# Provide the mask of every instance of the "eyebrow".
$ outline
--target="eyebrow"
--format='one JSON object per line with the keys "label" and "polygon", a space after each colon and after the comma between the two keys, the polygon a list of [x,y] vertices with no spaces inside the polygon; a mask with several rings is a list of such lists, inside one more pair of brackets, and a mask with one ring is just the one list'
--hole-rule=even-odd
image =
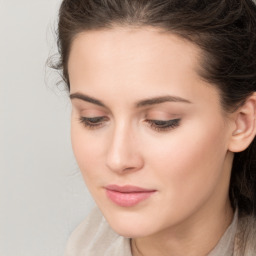
{"label": "eyebrow", "polygon": [[136,107],[141,107],[148,106],[152,105],[159,104],[166,102],[174,102],[191,103],[189,100],[176,96],[172,96],[166,95],[168,96],[163,96],[151,98],[140,101],[136,104]]}
{"label": "eyebrow", "polygon": [[96,99],[91,97],[84,94],[78,93],[72,93],[74,94],[70,94],[70,98],[71,100],[74,99],[78,99],[91,103],[104,107],[106,107],[102,102]]}
{"label": "eyebrow", "polygon": [[[188,100],[177,96],[173,96],[167,95],[168,96],[163,96],[146,99],[138,102],[135,105],[137,108],[159,104],[166,102],[174,102],[189,103],[189,104],[193,103]],[[80,93],[72,93],[74,94],[70,94],[70,99],[79,99],[90,103],[95,104],[99,106],[107,108],[105,104],[99,100],[84,94]]]}

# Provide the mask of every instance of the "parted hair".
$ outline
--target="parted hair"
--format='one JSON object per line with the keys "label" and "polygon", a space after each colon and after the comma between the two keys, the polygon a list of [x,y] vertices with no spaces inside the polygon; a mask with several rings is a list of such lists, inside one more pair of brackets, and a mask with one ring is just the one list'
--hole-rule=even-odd
{"label": "parted hair", "polygon": [[[166,30],[190,41],[197,45],[202,50],[200,75],[204,79],[218,88],[221,96],[221,103],[224,110],[228,112],[234,111],[245,102],[248,97],[256,91],[256,4],[251,0],[133,0],[63,0],[59,12],[59,18],[57,34],[58,38],[59,61],[52,66],[61,72],[64,81],[69,89],[68,60],[72,42],[79,33],[90,30],[110,29],[116,26],[132,26],[137,27],[150,26]],[[244,152],[235,153],[232,170],[229,193],[232,206],[239,208],[239,216],[250,215],[254,220],[256,217],[256,138]]]}

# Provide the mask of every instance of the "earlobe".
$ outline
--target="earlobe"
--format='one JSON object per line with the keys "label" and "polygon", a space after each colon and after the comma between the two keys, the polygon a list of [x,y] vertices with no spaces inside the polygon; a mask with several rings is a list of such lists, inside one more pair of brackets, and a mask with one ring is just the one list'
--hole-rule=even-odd
{"label": "earlobe", "polygon": [[256,92],[249,97],[247,99],[243,105],[236,111],[235,116],[235,128],[232,132],[232,134],[229,146],[229,150],[232,152],[239,152],[243,151],[248,147],[255,137],[256,133]]}

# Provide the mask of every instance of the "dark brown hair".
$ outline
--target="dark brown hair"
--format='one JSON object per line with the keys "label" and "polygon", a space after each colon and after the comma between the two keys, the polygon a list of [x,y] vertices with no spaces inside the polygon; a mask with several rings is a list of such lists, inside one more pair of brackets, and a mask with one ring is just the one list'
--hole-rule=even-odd
{"label": "dark brown hair", "polygon": [[[163,29],[167,32],[174,33],[196,44],[201,48],[203,53],[201,65],[202,69],[201,76],[207,81],[215,85],[220,90],[223,108],[227,111],[232,111],[242,104],[256,89],[256,5],[250,0],[164,0],[64,0],[61,5],[59,13],[58,34],[58,44],[60,60],[54,67],[62,72],[63,79],[69,90],[70,86],[67,64],[72,43],[76,35],[83,31],[105,29],[110,29],[116,26],[133,26],[138,27],[151,26]],[[230,185],[230,197],[233,207],[238,206],[240,213],[256,215],[256,143],[255,139],[245,151],[235,154]]]}

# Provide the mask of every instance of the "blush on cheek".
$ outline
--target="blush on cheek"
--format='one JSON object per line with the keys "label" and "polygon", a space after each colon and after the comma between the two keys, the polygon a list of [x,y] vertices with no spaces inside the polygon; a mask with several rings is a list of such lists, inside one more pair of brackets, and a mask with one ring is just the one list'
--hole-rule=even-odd
{"label": "blush on cheek", "polygon": [[[189,203],[189,201],[194,195],[195,199],[200,193],[202,194],[204,190],[206,194],[215,187],[223,171],[226,152],[225,145],[225,138],[220,136],[220,132],[219,129],[214,129],[203,127],[200,129],[195,129],[199,132],[193,134],[193,137],[189,133],[185,133],[180,137],[176,136],[170,143],[166,142],[161,146],[161,150],[155,150],[151,159],[157,159],[157,161],[153,164],[156,171],[156,176],[163,176],[161,178],[165,185],[173,188],[173,193],[179,196]],[[166,150],[162,150],[163,147]]]}
{"label": "blush on cheek", "polygon": [[102,143],[95,138],[95,136],[90,135],[90,132],[85,131],[85,129],[80,123],[76,124],[77,123],[72,123],[71,130],[71,138],[74,155],[80,170],[87,185],[89,185],[90,180],[94,180],[91,176],[98,175],[97,171],[101,171],[103,167],[99,165],[102,161],[102,157],[99,156],[102,155]]}

